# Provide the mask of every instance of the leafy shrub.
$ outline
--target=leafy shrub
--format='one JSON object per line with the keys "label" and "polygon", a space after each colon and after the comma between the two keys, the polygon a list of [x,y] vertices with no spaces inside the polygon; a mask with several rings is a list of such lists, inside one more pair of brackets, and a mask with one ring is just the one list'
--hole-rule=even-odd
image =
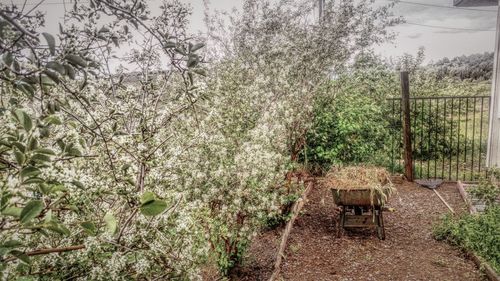
{"label": "leafy shrub", "polygon": [[[398,99],[392,103],[388,98],[400,96],[400,88],[398,75],[392,68],[377,57],[360,56],[352,67],[351,71],[336,78],[317,95],[315,102],[313,124],[307,136],[307,151],[303,152],[302,159],[324,168],[336,163],[351,163],[368,162],[388,167],[393,171],[398,167],[392,162],[391,155],[398,156],[403,146],[401,135],[402,125]],[[414,160],[427,160],[438,159],[444,155],[455,155],[458,151],[456,144],[458,138],[457,131],[450,135],[450,128],[458,129],[459,124],[457,117],[453,120],[449,117],[452,108],[450,100],[447,104],[446,113],[442,107],[437,111],[436,102],[422,101],[413,101],[410,106],[412,121],[414,152]],[[483,93],[484,88],[482,84],[461,81],[456,83],[450,79],[438,79],[434,72],[413,65],[410,89],[412,96],[420,97],[431,96],[475,95]],[[455,99],[452,110],[457,114],[459,102]],[[461,103],[461,112],[465,112],[466,104]],[[435,122],[435,120],[447,120],[442,122]],[[459,138],[464,139],[463,133]]]}
{"label": "leafy shrub", "polygon": [[324,167],[328,166],[335,163],[357,163],[371,161],[375,153],[383,147],[388,134],[388,132],[383,114],[383,107],[372,97],[363,93],[355,88],[353,89],[347,89],[335,96],[329,95],[318,100],[315,106],[313,125],[307,137],[307,156],[310,161]]}
{"label": "leafy shrub", "polygon": [[469,191],[473,197],[484,201],[487,206],[491,206],[497,202],[500,198],[500,185],[499,187],[500,179],[500,169],[490,169],[488,172],[488,177],[480,180],[479,184],[475,187],[470,189]]}
{"label": "leafy shrub", "polygon": [[445,216],[441,222],[434,227],[433,234],[436,239],[446,241],[453,245],[455,245],[467,250],[473,251],[490,263],[497,272],[500,272],[500,237],[499,233],[500,227],[500,206],[492,206],[483,213],[479,215],[465,215],[459,219],[454,218],[450,215]]}
{"label": "leafy shrub", "polygon": [[264,226],[269,229],[273,229],[275,228],[283,225],[289,221],[291,217],[291,213],[293,205],[298,199],[299,195],[295,193],[294,193],[283,197],[281,204],[280,210],[277,214],[272,214],[266,218],[265,223],[264,221]]}

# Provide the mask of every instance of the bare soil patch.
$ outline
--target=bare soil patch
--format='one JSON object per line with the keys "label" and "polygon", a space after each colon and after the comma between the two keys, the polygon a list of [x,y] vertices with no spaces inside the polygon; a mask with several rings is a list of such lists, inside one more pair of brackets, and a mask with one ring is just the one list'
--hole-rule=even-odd
{"label": "bare soil patch", "polygon": [[[342,238],[336,238],[334,207],[330,192],[323,186],[318,184],[309,196],[309,200],[296,222],[289,239],[286,257],[282,265],[281,274],[283,280],[446,280],[484,280],[483,276],[471,261],[459,250],[432,238],[432,225],[444,214],[448,212],[447,208],[432,191],[411,183],[406,182],[396,185],[398,193],[392,196],[388,205],[396,209],[394,213],[384,212],[386,240],[382,241],[377,238],[374,230],[346,230]],[[271,276],[274,257],[279,243],[281,230],[266,231],[254,239],[244,265],[234,272],[232,280],[266,280]],[[437,190],[458,214],[467,210],[454,183],[444,183]]]}

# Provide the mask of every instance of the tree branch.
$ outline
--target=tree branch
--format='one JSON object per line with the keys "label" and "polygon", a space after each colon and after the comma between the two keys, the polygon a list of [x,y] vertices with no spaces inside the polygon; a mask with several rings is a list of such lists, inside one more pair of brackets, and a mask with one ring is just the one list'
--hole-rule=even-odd
{"label": "tree branch", "polygon": [[[32,256],[48,254],[53,253],[58,253],[71,251],[83,249],[85,248],[85,245],[74,245],[76,246],[72,246],[57,248],[52,248],[40,249],[25,253],[28,256]],[[6,262],[12,261],[16,259],[15,257],[11,257],[6,259],[3,261]]]}

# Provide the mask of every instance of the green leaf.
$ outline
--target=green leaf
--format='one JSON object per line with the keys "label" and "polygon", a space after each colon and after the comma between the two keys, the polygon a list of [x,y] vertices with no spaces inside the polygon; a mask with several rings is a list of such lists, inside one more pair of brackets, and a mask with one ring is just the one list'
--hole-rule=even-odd
{"label": "green leaf", "polygon": [[23,126],[26,131],[30,131],[33,126],[32,121],[29,115],[28,114],[24,112],[24,117]]}
{"label": "green leaf", "polygon": [[75,70],[72,66],[67,64],[68,65],[64,65],[65,71],[69,78],[73,80],[76,78],[76,74]]}
{"label": "green leaf", "polygon": [[131,165],[127,163],[123,165],[121,169],[123,171],[127,171],[131,166]]}
{"label": "green leaf", "polygon": [[0,140],[0,145],[3,146],[10,148],[12,146],[11,143],[5,140]]}
{"label": "green leaf", "polygon": [[23,185],[25,185],[37,183],[42,183],[44,180],[40,178],[36,177],[31,177],[33,178],[29,178],[22,182]]}
{"label": "green leaf", "polygon": [[23,164],[25,160],[25,156],[24,153],[21,152],[17,150],[15,150],[14,153],[16,161],[19,165],[22,165]]}
{"label": "green leaf", "polygon": [[42,85],[47,86],[54,86],[55,84],[53,80],[46,75],[42,75],[41,78]]}
{"label": "green leaf", "polygon": [[28,166],[24,168],[23,168],[20,173],[21,177],[24,178],[33,177],[38,175],[42,172],[37,168],[32,166]]}
{"label": "green leaf", "polygon": [[45,148],[37,148],[39,149],[35,149],[34,152],[47,155],[55,155],[55,152],[53,150]]}
{"label": "green leaf", "polygon": [[115,234],[117,231],[118,226],[117,225],[117,221],[114,215],[110,212],[109,212],[104,216],[104,220],[107,228],[110,233]]}
{"label": "green leaf", "polygon": [[82,156],[82,154],[80,150],[76,148],[72,147],[73,148],[67,149],[67,155],[70,156],[78,156],[76,157]]}
{"label": "green leaf", "polygon": [[119,42],[117,37],[114,36],[112,37],[111,38],[112,41],[116,47],[119,47]]}
{"label": "green leaf", "polygon": [[202,76],[206,76],[206,71],[204,69],[200,68],[199,68],[192,69],[193,72]]}
{"label": "green leaf", "polygon": [[89,221],[86,221],[81,223],[80,222],[80,226],[84,229],[87,234],[91,235],[95,235],[97,230],[96,227],[94,223]]}
{"label": "green leaf", "polygon": [[80,182],[76,180],[75,180],[71,182],[72,184],[81,189],[84,189],[84,185]]}
{"label": "green leaf", "polygon": [[30,264],[30,260],[28,256],[23,252],[16,250],[12,251],[11,250],[11,254],[26,264]]}
{"label": "green leaf", "polygon": [[62,75],[64,75],[66,74],[66,70],[63,65],[58,62],[54,61],[53,61],[46,63],[46,67],[51,69],[57,72]]}
{"label": "green leaf", "polygon": [[180,48],[175,48],[174,50],[178,53],[185,56],[188,54],[182,49]]}
{"label": "green leaf", "polygon": [[44,127],[40,128],[40,137],[43,138],[47,138],[50,134],[50,129],[47,127]]}
{"label": "green leaf", "polygon": [[51,55],[55,55],[55,39],[51,34],[44,32],[42,34],[47,42]]}
{"label": "green leaf", "polygon": [[43,120],[44,123],[49,124],[57,125],[61,125],[62,123],[58,116],[54,115],[50,115],[46,117]]}
{"label": "green leaf", "polygon": [[14,146],[22,152],[24,153],[26,150],[26,148],[22,143],[18,142],[13,142],[12,145]]}
{"label": "green leaf", "polygon": [[0,193],[0,211],[3,211],[7,206],[10,199],[11,197],[12,199],[12,194],[8,192],[4,192]]}
{"label": "green leaf", "polygon": [[87,62],[81,57],[77,55],[70,54],[65,57],[67,61],[76,66],[85,67],[87,67]]}
{"label": "green leaf", "polygon": [[38,200],[33,200],[28,203],[23,209],[20,215],[20,219],[21,223],[27,223],[36,217],[41,213],[44,208],[44,205],[42,201]]}
{"label": "green leaf", "polygon": [[49,221],[51,222],[46,223],[43,225],[45,228],[57,233],[65,236],[69,236],[71,233],[68,228],[61,224],[53,221]]}
{"label": "green leaf", "polygon": [[108,28],[103,26],[104,27],[100,27],[102,28],[97,32],[100,33],[106,33],[110,31]]}
{"label": "green leaf", "polygon": [[38,141],[36,137],[31,137],[28,142],[28,150],[33,150],[37,148],[38,146]]}
{"label": "green leaf", "polygon": [[171,41],[167,41],[164,45],[164,47],[168,49],[169,48],[175,48],[177,46],[176,42]]}
{"label": "green leaf", "polygon": [[42,194],[46,195],[50,193],[51,189],[51,188],[52,187],[47,184],[43,182],[39,184],[39,190],[40,190]]}
{"label": "green leaf", "polygon": [[44,217],[44,221],[47,222],[51,222],[53,219],[52,210],[48,210],[45,215]]}
{"label": "green leaf", "polygon": [[14,115],[19,122],[24,128],[27,131],[31,130],[32,126],[32,121],[30,117],[27,113],[20,109],[18,109],[14,111]]}
{"label": "green leaf", "polygon": [[42,72],[54,82],[59,85],[60,81],[59,77],[57,73],[51,70],[47,70],[49,69],[45,70]]}
{"label": "green leaf", "polygon": [[155,198],[155,194],[151,192],[147,191],[149,192],[146,192],[142,195],[140,200],[141,204],[145,204],[149,202],[154,200]]}
{"label": "green leaf", "polygon": [[9,240],[0,245],[0,257],[1,257],[9,253],[14,250],[14,249],[23,245],[20,241],[16,240]]}
{"label": "green leaf", "polygon": [[36,154],[32,156],[31,159],[32,160],[40,162],[50,162],[51,160],[50,156],[49,156],[45,154]]}
{"label": "green leaf", "polygon": [[198,43],[196,44],[192,47],[190,51],[193,52],[194,52],[204,47],[206,45],[203,43]]}
{"label": "green leaf", "polygon": [[18,247],[23,245],[20,241],[16,240],[9,240],[5,242],[4,242],[0,247],[4,247],[13,248]]}
{"label": "green leaf", "polygon": [[140,208],[141,213],[146,216],[155,216],[160,214],[167,208],[167,204],[165,201],[159,200],[153,200],[141,205]]}
{"label": "green leaf", "polygon": [[53,185],[50,191],[52,193],[60,192],[64,192],[68,190],[67,189],[64,185],[60,184],[55,184],[57,185]]}
{"label": "green leaf", "polygon": [[2,215],[11,216],[17,218],[19,218],[23,209],[22,208],[11,206],[13,207],[9,207],[5,208],[2,212]]}
{"label": "green leaf", "polygon": [[7,52],[2,55],[2,61],[4,65],[9,66],[12,64],[13,60],[13,58],[12,53],[8,52]]}
{"label": "green leaf", "polygon": [[20,83],[16,84],[16,88],[17,88],[27,95],[29,97],[33,97],[35,90],[35,88],[31,85],[27,83],[23,82],[18,82]]}
{"label": "green leaf", "polygon": [[190,55],[188,59],[187,66],[190,68],[195,67],[198,63],[198,57],[195,55]]}

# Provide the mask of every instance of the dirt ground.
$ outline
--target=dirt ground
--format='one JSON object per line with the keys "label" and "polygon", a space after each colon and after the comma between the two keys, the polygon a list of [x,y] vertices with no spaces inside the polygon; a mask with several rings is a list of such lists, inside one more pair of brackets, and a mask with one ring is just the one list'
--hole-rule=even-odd
{"label": "dirt ground", "polygon": [[[460,251],[444,243],[434,240],[431,235],[433,223],[449,210],[431,190],[420,187],[415,184],[405,182],[396,186],[399,192],[390,199],[388,206],[396,209],[394,213],[384,212],[386,240],[382,241],[378,239],[374,230],[347,230],[341,238],[336,237],[335,216],[333,212],[334,207],[330,192],[318,184],[310,195],[301,215],[297,220],[289,238],[286,256],[281,268],[281,280],[434,280],[442,281],[450,280],[485,280],[472,261],[468,260]],[[256,238],[252,244],[244,265],[233,274],[232,280],[266,280],[271,276],[274,257],[280,241],[281,229],[266,231]],[[456,212],[466,212],[465,206],[454,183],[445,183],[437,190]]]}

